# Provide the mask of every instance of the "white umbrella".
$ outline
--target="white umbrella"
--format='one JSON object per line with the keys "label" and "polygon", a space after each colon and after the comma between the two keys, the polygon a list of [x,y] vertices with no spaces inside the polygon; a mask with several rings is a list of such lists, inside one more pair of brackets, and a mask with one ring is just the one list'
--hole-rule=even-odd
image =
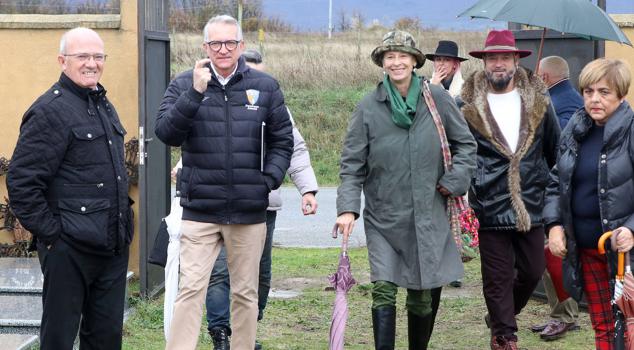
{"label": "white umbrella", "polygon": [[170,214],[164,219],[167,225],[167,229],[169,234],[169,240],[167,257],[167,261],[165,267],[165,285],[164,308],[164,334],[166,339],[168,338],[171,320],[173,313],[173,308],[178,291],[179,271],[180,234],[182,214],[182,208],[180,205],[180,197],[175,197],[172,201]]}

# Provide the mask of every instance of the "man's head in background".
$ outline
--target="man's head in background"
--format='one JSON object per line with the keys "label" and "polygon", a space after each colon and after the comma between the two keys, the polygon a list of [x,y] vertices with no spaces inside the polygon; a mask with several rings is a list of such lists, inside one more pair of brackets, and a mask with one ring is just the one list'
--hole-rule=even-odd
{"label": "man's head in background", "polygon": [[265,71],[265,65],[263,62],[262,56],[260,52],[258,50],[254,49],[246,49],[242,54],[242,56],[245,60],[247,65],[252,68],[261,71]]}

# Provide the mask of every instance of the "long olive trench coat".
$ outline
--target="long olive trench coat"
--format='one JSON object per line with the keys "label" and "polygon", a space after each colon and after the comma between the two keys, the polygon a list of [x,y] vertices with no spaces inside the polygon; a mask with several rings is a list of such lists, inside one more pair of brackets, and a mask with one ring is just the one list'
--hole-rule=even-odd
{"label": "long olive trench coat", "polygon": [[351,116],[342,152],[340,172],[341,184],[338,189],[337,204],[338,215],[348,211],[359,217],[361,190],[365,196],[364,222],[366,233],[372,281],[388,281],[409,289],[431,289],[461,278],[464,272],[460,255],[451,234],[446,211],[446,199],[436,189],[437,184],[444,186],[454,195],[465,195],[476,166],[476,144],[463,117],[450,95],[440,87],[432,85],[431,91],[445,128],[450,145],[454,165],[451,172],[445,173],[439,136],[432,117],[422,95],[419,99],[413,125],[408,129],[397,127],[392,120],[390,102],[382,83],[374,91],[365,96]]}

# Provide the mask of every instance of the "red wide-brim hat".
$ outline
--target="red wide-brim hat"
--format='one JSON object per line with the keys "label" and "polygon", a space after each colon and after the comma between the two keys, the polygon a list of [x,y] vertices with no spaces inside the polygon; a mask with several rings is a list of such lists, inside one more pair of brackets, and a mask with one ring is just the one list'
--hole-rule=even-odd
{"label": "red wide-brim hat", "polygon": [[469,55],[476,58],[483,58],[484,54],[497,53],[515,53],[519,54],[520,58],[526,57],[532,54],[532,51],[528,50],[520,50],[515,45],[515,39],[513,33],[509,30],[492,30],[488,35],[485,42],[485,48],[482,50],[473,51],[469,52]]}

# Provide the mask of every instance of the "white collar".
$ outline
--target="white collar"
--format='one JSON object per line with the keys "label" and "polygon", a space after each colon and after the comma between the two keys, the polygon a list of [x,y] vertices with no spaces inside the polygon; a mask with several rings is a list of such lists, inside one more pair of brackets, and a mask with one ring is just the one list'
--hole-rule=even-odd
{"label": "white collar", "polygon": [[226,78],[219,74],[216,69],[213,63],[210,63],[211,66],[214,73],[214,74],[221,85],[225,86],[235,74],[237,70],[238,65],[237,61],[231,74],[226,77]]}

